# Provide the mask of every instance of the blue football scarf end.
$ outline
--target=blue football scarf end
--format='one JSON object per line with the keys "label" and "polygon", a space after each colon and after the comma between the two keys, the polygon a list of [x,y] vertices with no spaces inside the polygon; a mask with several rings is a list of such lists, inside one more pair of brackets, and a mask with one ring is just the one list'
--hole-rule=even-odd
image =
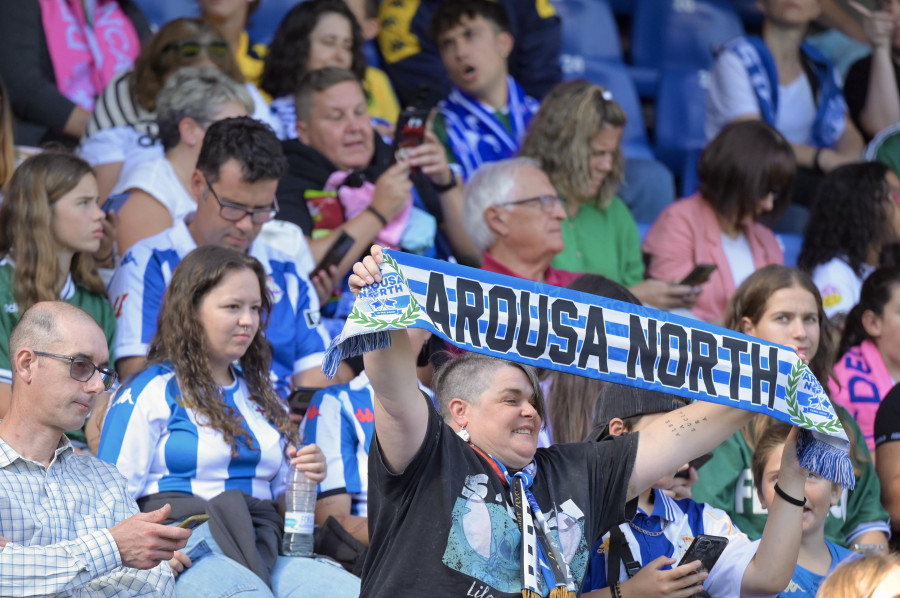
{"label": "blue football scarf end", "polygon": [[389,331],[379,331],[346,338],[342,335],[333,339],[326,352],[322,370],[329,380],[334,378],[341,361],[367,352],[390,347],[391,343]]}
{"label": "blue football scarf end", "polygon": [[849,454],[849,441],[837,437],[806,429],[801,429],[797,447],[799,462],[801,466],[839,484],[843,487],[852,490],[855,486],[855,477],[852,463]]}

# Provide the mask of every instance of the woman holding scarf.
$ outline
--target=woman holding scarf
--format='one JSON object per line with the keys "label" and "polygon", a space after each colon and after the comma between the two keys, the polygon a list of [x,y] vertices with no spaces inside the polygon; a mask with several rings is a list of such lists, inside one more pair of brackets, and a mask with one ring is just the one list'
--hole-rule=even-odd
{"label": "woman holding scarf", "polygon": [[[392,331],[391,347],[364,354],[366,371],[375,390],[375,425],[378,441],[370,448],[370,548],[363,574],[362,595],[380,597],[439,591],[443,595],[575,597],[583,579],[590,542],[635,511],[625,504],[671,470],[708,451],[749,420],[752,414],[702,401],[674,412],[672,416],[690,418],[694,432],[676,436],[664,420],[650,425],[644,434],[615,438],[608,442],[566,444],[538,450],[538,434],[544,414],[544,401],[535,373],[531,367],[470,353],[449,363],[438,373],[434,386],[440,414],[419,391],[407,332]],[[382,250],[374,245],[370,256],[355,264],[349,285],[354,293],[381,280]],[[693,573],[699,585],[705,575]]]}

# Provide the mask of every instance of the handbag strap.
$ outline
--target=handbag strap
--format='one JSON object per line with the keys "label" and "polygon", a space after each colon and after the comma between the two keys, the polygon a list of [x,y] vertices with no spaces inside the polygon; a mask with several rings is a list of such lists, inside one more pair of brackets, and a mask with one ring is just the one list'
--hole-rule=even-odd
{"label": "handbag strap", "polygon": [[607,585],[610,587],[619,580],[620,570],[620,563],[624,563],[628,580],[634,576],[641,569],[641,565],[634,558],[624,534],[618,525],[610,529],[610,538],[607,559]]}

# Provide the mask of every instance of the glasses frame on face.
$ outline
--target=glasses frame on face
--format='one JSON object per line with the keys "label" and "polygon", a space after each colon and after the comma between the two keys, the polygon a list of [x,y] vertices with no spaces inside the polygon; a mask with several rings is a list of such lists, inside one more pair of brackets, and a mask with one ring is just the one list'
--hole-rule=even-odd
{"label": "glasses frame on face", "polygon": [[[225,220],[231,222],[238,222],[249,215],[253,224],[263,224],[274,219],[279,209],[277,198],[273,198],[273,201],[270,207],[250,209],[240,205],[224,201],[220,198],[205,174],[202,174],[209,190],[219,205],[219,215]],[[240,215],[236,217],[231,217],[231,215],[236,215],[240,211]],[[227,210],[234,210],[237,212],[227,212]]]}
{"label": "glasses frame on face", "polygon": [[503,202],[496,205],[503,206],[510,206],[514,207],[527,204],[534,202],[539,202],[541,210],[548,214],[552,213],[556,205],[564,208],[564,203],[562,198],[556,195],[545,194],[538,196],[512,201]]}
{"label": "glasses frame on face", "polygon": [[[117,373],[113,370],[106,368],[99,367],[86,357],[65,355],[39,351],[33,351],[36,355],[70,361],[70,369],[69,374],[72,379],[84,383],[88,382],[93,376],[95,372],[100,372],[105,391],[110,390],[117,380]],[[90,372],[86,377],[80,377],[76,375],[76,362],[80,363],[86,368],[88,364],[91,367]]]}
{"label": "glasses frame on face", "polygon": [[223,39],[214,39],[208,42],[203,42],[193,39],[172,41],[162,48],[161,56],[169,52],[176,51],[183,60],[190,60],[199,56],[204,51],[211,58],[222,58],[227,56],[230,51],[230,47],[227,41]]}

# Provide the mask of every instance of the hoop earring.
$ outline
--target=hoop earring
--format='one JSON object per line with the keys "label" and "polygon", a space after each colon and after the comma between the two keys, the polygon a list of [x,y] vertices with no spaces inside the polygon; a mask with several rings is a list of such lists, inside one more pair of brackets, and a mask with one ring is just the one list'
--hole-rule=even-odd
{"label": "hoop earring", "polygon": [[465,442],[470,442],[470,435],[468,431],[464,425],[457,433],[458,436]]}

